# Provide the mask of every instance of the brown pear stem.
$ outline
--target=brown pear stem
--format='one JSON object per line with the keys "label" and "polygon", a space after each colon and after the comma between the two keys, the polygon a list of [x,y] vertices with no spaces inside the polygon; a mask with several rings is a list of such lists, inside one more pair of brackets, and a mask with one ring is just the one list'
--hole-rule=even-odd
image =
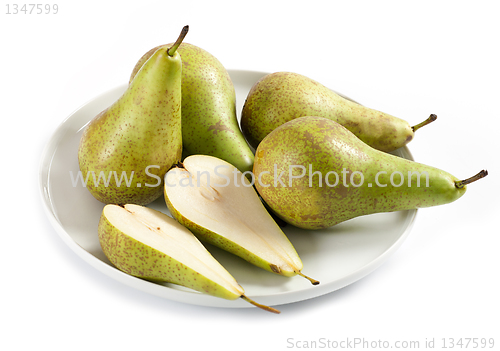
{"label": "brown pear stem", "polygon": [[476,181],[487,176],[488,174],[487,170],[482,170],[477,174],[467,179],[459,181],[455,181],[455,184],[456,188],[462,188],[466,185]]}
{"label": "brown pear stem", "polygon": [[433,114],[431,114],[426,120],[412,127],[413,132],[417,131],[419,129],[424,126],[428,125],[429,124],[437,119],[437,115]]}
{"label": "brown pear stem", "polygon": [[175,52],[182,42],[187,34],[189,30],[189,26],[187,25],[185,26],[184,26],[178,38],[171,48],[167,49],[167,53],[169,56],[173,56],[175,53]]}
{"label": "brown pear stem", "polygon": [[242,295],[241,298],[246,301],[255,306],[272,313],[280,314],[281,312],[278,310],[269,306],[264,305],[256,302],[244,295]]}
{"label": "brown pear stem", "polygon": [[299,274],[298,275],[303,277],[309,280],[313,285],[317,285],[321,283],[320,282],[303,274],[303,273],[299,271],[295,273]]}

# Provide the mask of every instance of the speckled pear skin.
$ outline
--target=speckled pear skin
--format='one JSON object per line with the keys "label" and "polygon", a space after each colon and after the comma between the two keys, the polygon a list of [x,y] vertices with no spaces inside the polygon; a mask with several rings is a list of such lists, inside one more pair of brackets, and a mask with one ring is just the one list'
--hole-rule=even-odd
{"label": "speckled pear skin", "polygon": [[[466,187],[460,189],[455,186],[456,177],[439,169],[395,156],[375,149],[362,142],[343,126],[326,118],[305,116],[288,122],[277,128],[262,141],[255,152],[254,175],[270,172],[262,175],[262,184],[256,182],[257,190],[272,211],[285,221],[297,227],[308,229],[317,229],[326,228],[353,218],[374,213],[398,211],[441,205],[455,201],[465,193]],[[302,178],[292,179],[291,188],[288,179],[290,165],[303,165],[307,172]],[[390,177],[393,172],[401,172],[404,176],[404,183],[399,187],[391,185]],[[313,172],[320,172],[323,176],[322,187],[319,187],[319,174],[314,175],[310,187],[309,179],[310,173],[309,164]],[[339,183],[335,186],[336,178],[332,172],[329,178],[330,187],[324,182],[325,175],[332,171],[339,175]],[[292,167],[292,174],[296,176],[302,175],[302,169]],[[400,183],[400,175],[395,173],[393,181],[396,185]],[[379,171],[386,171],[378,176],[378,183],[387,187],[381,187],[374,181]],[[429,184],[427,188],[424,172],[428,172]],[[416,172],[420,172],[420,186],[417,187],[417,176]],[[411,187],[408,187],[408,174],[411,170]],[[285,187],[276,179],[283,172],[281,179]],[[362,183],[360,174],[355,172],[361,172],[364,179]],[[346,175],[345,187],[343,171]],[[349,179],[354,174],[352,183]]]}
{"label": "speckled pear skin", "polygon": [[[211,244],[235,255],[254,265],[270,272],[288,277],[295,276],[297,272],[286,271],[273,269],[273,264],[265,260],[236,243],[220,235],[189,220],[178,211],[177,211],[168,198],[166,191],[164,196],[167,207],[174,218],[181,224],[193,232],[200,241]],[[302,269],[302,266],[297,268]]]}
{"label": "speckled pear skin", "polygon": [[110,223],[106,217],[102,214],[99,222],[98,229],[99,242],[105,255],[117,268],[126,273],[133,276],[144,279],[159,282],[166,282],[181,285],[209,295],[232,300],[242,297],[228,290],[192,269],[169,256],[136,240],[119,230]]}
{"label": "speckled pear skin", "polygon": [[381,151],[390,152],[405,145],[412,140],[414,133],[410,125],[404,120],[390,115],[361,105],[342,97],[318,82],[299,74],[290,72],[277,72],[265,76],[253,85],[242,108],[241,123],[242,131],[250,145],[256,148],[266,135],[279,126],[295,118],[306,116],[316,116],[328,118],[344,126],[367,144]]}
{"label": "speckled pear skin", "polygon": [[[234,86],[228,73],[222,64],[212,55],[206,51],[194,45],[187,43],[182,43],[178,49],[183,61],[182,84],[182,108],[183,158],[193,154],[211,155],[222,159],[232,164],[242,172],[252,171],[254,156],[241,132],[236,115],[236,99]],[[147,52],[137,63],[131,75],[131,80],[142,65],[155,51],[158,47]]]}
{"label": "speckled pear skin", "polygon": [[181,76],[182,64],[179,54],[175,53],[172,57],[167,54],[166,49],[160,49],[154,53],[124,93],[115,103],[91,120],[82,135],[78,152],[79,165],[84,179],[90,171],[98,179],[101,170],[107,180],[111,171],[116,173],[118,181],[124,172],[129,179],[133,172],[133,179],[129,187],[124,180],[119,187],[113,174],[107,188],[102,180],[96,188],[91,175],[86,186],[95,198],[104,203],[125,204],[129,203],[145,205],[161,196],[163,177],[172,165],[180,161],[182,153],[181,106]]}

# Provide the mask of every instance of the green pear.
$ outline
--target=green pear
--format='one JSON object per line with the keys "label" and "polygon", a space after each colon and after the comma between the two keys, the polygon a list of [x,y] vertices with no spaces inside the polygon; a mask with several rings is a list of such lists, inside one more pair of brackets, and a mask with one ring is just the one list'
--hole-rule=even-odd
{"label": "green pear", "polygon": [[245,296],[243,289],[226,269],[214,258],[191,232],[166,214],[146,207],[132,204],[121,206],[110,204],[104,207],[98,226],[99,242],[106,257],[120,270],[130,275],[155,282],[166,282],[184,286],[209,295],[230,300],[241,298],[259,307],[272,312],[279,313],[276,309],[259,304]]}
{"label": "green pear", "polygon": [[82,176],[88,178],[87,188],[95,198],[102,202],[120,204],[132,203],[144,205],[156,200],[163,192],[162,181],[165,174],[172,165],[180,161],[182,153],[181,109],[181,80],[182,62],[177,49],[187,32],[187,25],[173,47],[162,47],[155,51],[143,66],[121,97],[114,103],[89,122],[82,135],[78,152],[79,165]]}
{"label": "green pear", "polygon": [[267,211],[252,185],[245,176],[236,168],[227,162],[212,156],[200,155],[194,155],[186,158],[182,164],[170,170],[165,176],[164,195],[167,206],[174,217],[183,225],[189,229],[200,239],[232,253],[265,270],[288,277],[300,275],[308,279],[314,284],[320,283],[301,274],[303,264],[294,247]]}
{"label": "green pear", "polygon": [[[238,122],[236,112],[236,99],[234,86],[228,73],[222,64],[212,55],[206,51],[192,44],[182,43],[178,50],[181,55],[183,64],[182,81],[182,120],[183,142],[183,157],[196,154],[211,155],[223,159],[236,167],[243,172],[252,170],[254,156],[241,131]],[[131,75],[131,81],[145,61],[161,46],[149,50],[137,63]]]}
{"label": "green pear", "polygon": [[309,78],[299,74],[288,72],[276,72],[261,78],[250,90],[242,110],[241,123],[243,134],[251,145],[256,148],[266,135],[279,126],[295,118],[306,116],[316,116],[328,118],[344,126],[366,143],[376,149],[387,152],[392,151],[405,145],[412,140],[417,129],[431,122],[437,118],[433,113],[426,121],[412,127],[404,120],[376,110],[358,104],[337,94],[323,85]]}
{"label": "green pear", "polygon": [[434,206],[449,203],[458,199],[465,193],[467,184],[488,174],[485,170],[463,182],[445,171],[377,150],[364,143],[346,128],[330,119],[306,116],[292,120],[275,129],[260,143],[256,152],[254,167],[254,175],[262,180],[256,183],[257,191],[274,213],[285,221],[297,227],[308,229],[317,229],[326,228],[356,217],[376,213],[413,209]]}

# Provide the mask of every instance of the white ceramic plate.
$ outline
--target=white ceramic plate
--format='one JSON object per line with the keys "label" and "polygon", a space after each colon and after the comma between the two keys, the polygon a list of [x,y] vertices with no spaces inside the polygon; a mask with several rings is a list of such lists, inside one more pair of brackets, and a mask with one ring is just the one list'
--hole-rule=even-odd
{"label": "white ceramic plate", "polygon": [[[212,246],[206,246],[245,289],[247,296],[267,305],[277,305],[301,301],[335,291],[360,279],[379,267],[400,245],[408,235],[415,218],[417,211],[411,210],[391,213],[377,214],[356,218],[326,230],[306,231],[288,226],[283,229],[298,252],[304,264],[303,273],[320,281],[321,285],[313,286],[305,279],[299,276],[288,278],[273,274],[256,267],[239,258]],[[230,301],[202,294],[176,285],[154,283],[127,275],[114,267],[103,254],[98,241],[97,226],[103,206],[80,184],[74,188],[70,175],[78,173],[77,150],[82,130],[91,119],[121,96],[127,85],[122,85],[101,95],[84,105],[67,118],[55,132],[44,151],[40,169],[40,187],[44,207],[52,224],[65,243],[79,256],[88,263],[110,277],[139,290],[175,301],[198,305],[235,308],[252,306],[241,300]],[[255,82],[266,74],[261,72],[230,70],[237,94],[237,111],[241,110],[248,92]],[[168,214],[163,197],[148,206]],[[405,146],[394,153],[399,156],[412,159],[410,152]]]}

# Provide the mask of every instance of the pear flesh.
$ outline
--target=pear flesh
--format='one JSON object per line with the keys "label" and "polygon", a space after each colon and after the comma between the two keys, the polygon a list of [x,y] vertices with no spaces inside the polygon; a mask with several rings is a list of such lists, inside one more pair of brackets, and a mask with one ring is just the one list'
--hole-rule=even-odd
{"label": "pear flesh", "polygon": [[[254,157],[253,153],[246,141],[240,129],[236,112],[236,98],[234,86],[227,71],[218,59],[203,49],[189,43],[182,43],[178,49],[183,61],[182,82],[182,122],[183,144],[183,158],[196,154],[211,155],[223,159],[236,167],[243,172],[252,170]],[[145,61],[161,46],[152,49],[141,57],[134,68],[131,77],[131,82]]]}
{"label": "pear flesh", "polygon": [[213,156],[196,155],[185,158],[181,167],[174,168],[165,175],[165,200],[170,211],[179,222],[188,228],[202,240],[210,243],[236,255],[263,269],[286,276],[301,275],[303,264],[292,244],[269,214],[251,184],[243,174],[230,164]]}
{"label": "pear flesh", "polygon": [[136,76],[122,96],[112,105],[89,122],[82,135],[78,152],[79,165],[83,178],[89,179],[86,186],[93,196],[101,202],[119,204],[132,203],[146,205],[161,196],[163,188],[161,183],[165,174],[172,165],[180,161],[182,153],[181,109],[181,79],[182,63],[179,53],[171,51],[171,57],[166,47],[155,51]]}
{"label": "pear flesh", "polygon": [[344,126],[366,143],[379,150],[387,152],[392,151],[407,144],[414,137],[414,129],[404,120],[393,116],[358,104],[337,94],[320,83],[300,74],[289,72],[277,72],[267,75],[254,84],[247,96],[241,115],[241,125],[244,136],[254,148],[273,130],[285,123],[296,118],[307,116],[315,116],[328,118]]}
{"label": "pear flesh", "polygon": [[487,175],[485,171],[463,183],[452,175],[440,169],[398,157],[375,149],[365,144],[346,128],[337,123],[326,118],[305,116],[286,123],[271,132],[260,144],[256,152],[254,175],[262,174],[261,182],[256,182],[256,188],[263,199],[276,215],[292,225],[306,229],[317,229],[326,228],[353,218],[374,213],[388,212],[434,206],[453,202],[462,196],[466,190],[465,184]]}
{"label": "pear flesh", "polygon": [[161,212],[142,206],[131,204],[120,206],[110,204],[104,207],[98,227],[99,240],[104,253],[115,266],[122,271],[133,276],[153,281],[174,283],[207,294],[221,298],[232,300],[242,298],[257,306],[273,312],[280,312],[272,308],[258,304],[246,297],[243,289],[226,269],[214,258],[191,232],[172,218]]}

